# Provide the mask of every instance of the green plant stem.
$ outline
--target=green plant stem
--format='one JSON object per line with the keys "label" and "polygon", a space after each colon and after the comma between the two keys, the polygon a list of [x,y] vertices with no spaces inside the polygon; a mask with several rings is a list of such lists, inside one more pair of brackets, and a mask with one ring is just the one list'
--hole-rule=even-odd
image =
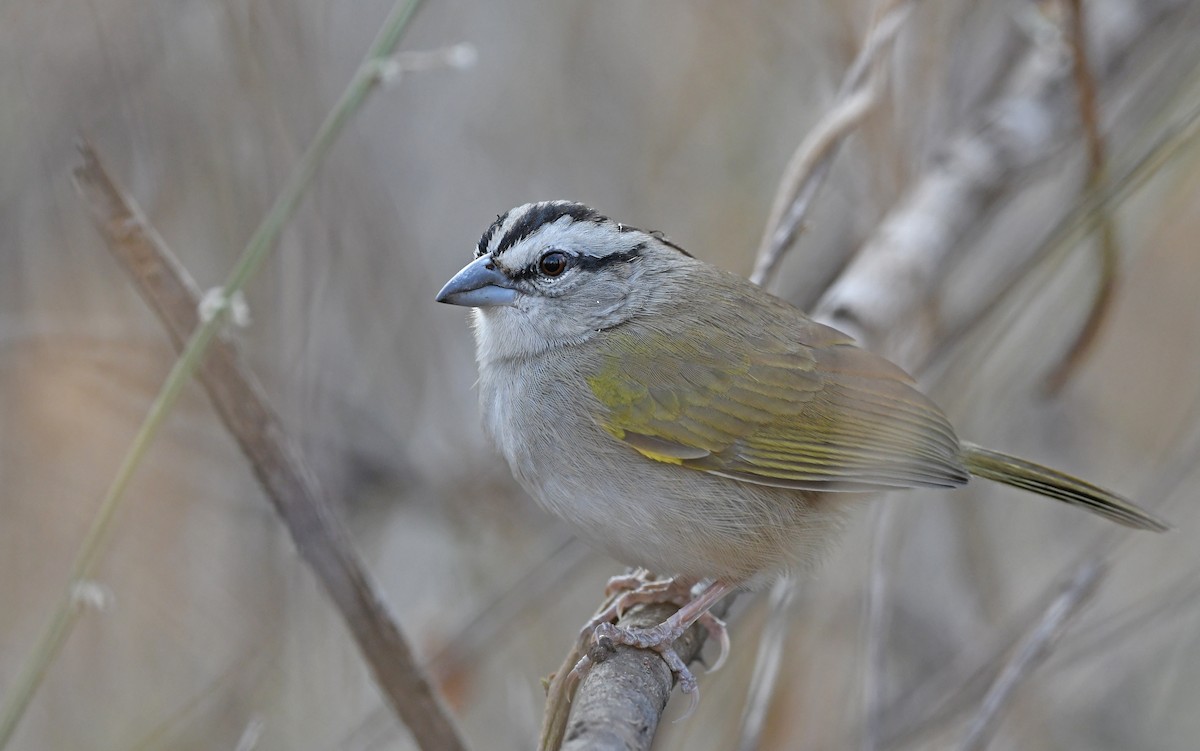
{"label": "green plant stem", "polygon": [[381,82],[381,70],[423,0],[401,0],[394,6],[356,74],[322,124],[271,207],[245,247],[222,289],[221,303],[210,317],[194,332],[170,372],[125,455],[81,545],[73,565],[69,581],[31,655],[11,689],[0,716],[0,749],[5,749],[31,701],[76,623],[81,608],[76,597],[77,588],[89,580],[102,554],[112,522],[132,478],[186,384],[191,380],[213,339],[228,316],[229,300],[254,276],[275,245],[286,222],[295,211],[323,159],[348,122],[361,107],[370,91]]}

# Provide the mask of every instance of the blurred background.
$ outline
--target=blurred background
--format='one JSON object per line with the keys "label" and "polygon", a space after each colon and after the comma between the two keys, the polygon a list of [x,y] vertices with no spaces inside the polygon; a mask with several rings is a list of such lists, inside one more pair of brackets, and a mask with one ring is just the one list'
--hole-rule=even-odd
{"label": "blurred background", "polygon": [[[970,439],[1057,465],[1132,495],[1176,524],[1170,535],[1116,533],[1098,520],[1010,490],[896,494],[862,510],[844,542],[774,609],[762,593],[742,596],[733,610],[731,664],[701,681],[702,707],[688,722],[663,724],[657,749],[732,749],[746,734],[761,749],[957,748],[1001,667],[1089,556],[1112,564],[1044,663],[1020,680],[990,748],[1189,749],[1200,735],[1200,546],[1195,545],[1200,497],[1200,150],[1179,148],[1113,213],[1121,253],[1118,291],[1092,353],[1056,397],[1041,388],[1088,314],[1100,272],[1093,240],[1039,253],[1055,226],[1080,205],[1087,164],[1070,75],[1049,91],[1058,109],[997,111],[995,104],[1071,65],[1061,2],[917,3],[886,62],[891,76],[881,106],[845,144],[773,291],[808,308],[928,175],[947,168],[949,144],[969,144],[1002,117],[1010,128],[1058,133],[990,191],[906,325],[920,325],[926,345],[907,363]],[[871,3],[786,0],[427,1],[401,45],[407,51],[470,42],[479,58],[472,69],[415,72],[375,95],[331,153],[275,255],[246,291],[253,323],[236,334],[288,428],[299,440],[473,748],[532,748],[541,716],[542,677],[555,669],[620,564],[589,551],[524,497],[479,430],[472,342],[463,311],[432,300],[497,213],[529,200],[571,197],[629,224],[660,230],[701,258],[749,274],[777,184],[797,143],[827,111],[876,11]],[[0,697],[5,697],[48,619],[94,511],[174,357],[167,338],[98,237],[71,183],[77,136],[86,135],[203,288],[220,283],[388,12],[387,2],[245,0],[10,0],[0,4]],[[10,744],[15,749],[409,749],[412,741],[383,705],[341,620],[305,566],[200,389],[192,385],[132,485],[97,576],[107,604],[83,615]],[[1102,127],[1114,176],[1120,176],[1200,102],[1200,7],[1166,0],[1087,0]],[[777,680],[769,688],[752,676],[765,622],[786,622]],[[750,686],[764,694],[760,732],[742,729]]]}

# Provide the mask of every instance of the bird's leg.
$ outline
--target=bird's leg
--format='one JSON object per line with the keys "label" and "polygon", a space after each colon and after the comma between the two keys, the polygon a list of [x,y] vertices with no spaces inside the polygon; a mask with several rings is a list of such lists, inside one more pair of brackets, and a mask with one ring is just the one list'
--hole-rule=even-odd
{"label": "bird's leg", "polygon": [[[735,584],[717,579],[698,594],[692,597],[690,582],[682,580],[647,580],[644,587],[639,586],[621,594],[589,624],[593,640],[609,639],[612,643],[657,651],[678,678],[681,689],[693,697],[688,714],[694,709],[698,701],[698,690],[695,678],[673,648],[674,642],[698,620],[720,644],[721,652],[714,669],[724,662],[729,643],[724,623],[707,611],[722,598],[736,588]],[[682,606],[679,610],[660,624],[649,628],[622,628],[611,623],[625,606],[648,602],[665,602]],[[591,669],[592,659],[586,652],[573,669],[572,678],[580,680]],[[686,594],[686,599],[681,602],[680,587]],[[626,597],[632,600],[621,603]]]}

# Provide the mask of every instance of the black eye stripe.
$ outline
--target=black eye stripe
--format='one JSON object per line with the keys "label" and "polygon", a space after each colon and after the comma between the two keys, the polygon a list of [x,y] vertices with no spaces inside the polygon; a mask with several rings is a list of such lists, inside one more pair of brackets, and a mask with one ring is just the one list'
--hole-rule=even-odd
{"label": "black eye stripe", "polygon": [[[646,248],[646,243],[640,243],[626,251],[616,252],[602,257],[574,254],[562,251],[568,258],[568,269],[572,268],[592,272],[614,264],[631,262],[641,256],[641,251]],[[516,271],[508,272],[510,278],[516,281],[525,281],[547,277],[540,271],[539,264],[545,253],[529,265]],[[563,276],[561,273],[558,277],[548,277],[552,279]]]}
{"label": "black eye stripe", "polygon": [[641,256],[641,251],[647,247],[645,242],[638,244],[626,251],[616,252],[602,257],[590,256],[580,256],[576,258],[575,263],[582,270],[593,271],[613,264],[630,262]]}

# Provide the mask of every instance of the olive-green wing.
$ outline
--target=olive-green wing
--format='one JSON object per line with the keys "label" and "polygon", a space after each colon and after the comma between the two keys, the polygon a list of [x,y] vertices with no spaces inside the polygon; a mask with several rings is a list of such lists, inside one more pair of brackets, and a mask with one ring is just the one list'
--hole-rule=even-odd
{"label": "olive-green wing", "polygon": [[956,486],[968,479],[960,462],[958,441],[941,411],[913,387],[910,378],[893,364],[853,346],[848,338],[832,329],[804,320],[800,330],[765,331],[746,339],[711,330],[699,339],[611,332],[608,353],[587,380],[602,409],[596,420],[610,433],[646,457],[757,484],[815,490],[862,490],[919,486]]}

